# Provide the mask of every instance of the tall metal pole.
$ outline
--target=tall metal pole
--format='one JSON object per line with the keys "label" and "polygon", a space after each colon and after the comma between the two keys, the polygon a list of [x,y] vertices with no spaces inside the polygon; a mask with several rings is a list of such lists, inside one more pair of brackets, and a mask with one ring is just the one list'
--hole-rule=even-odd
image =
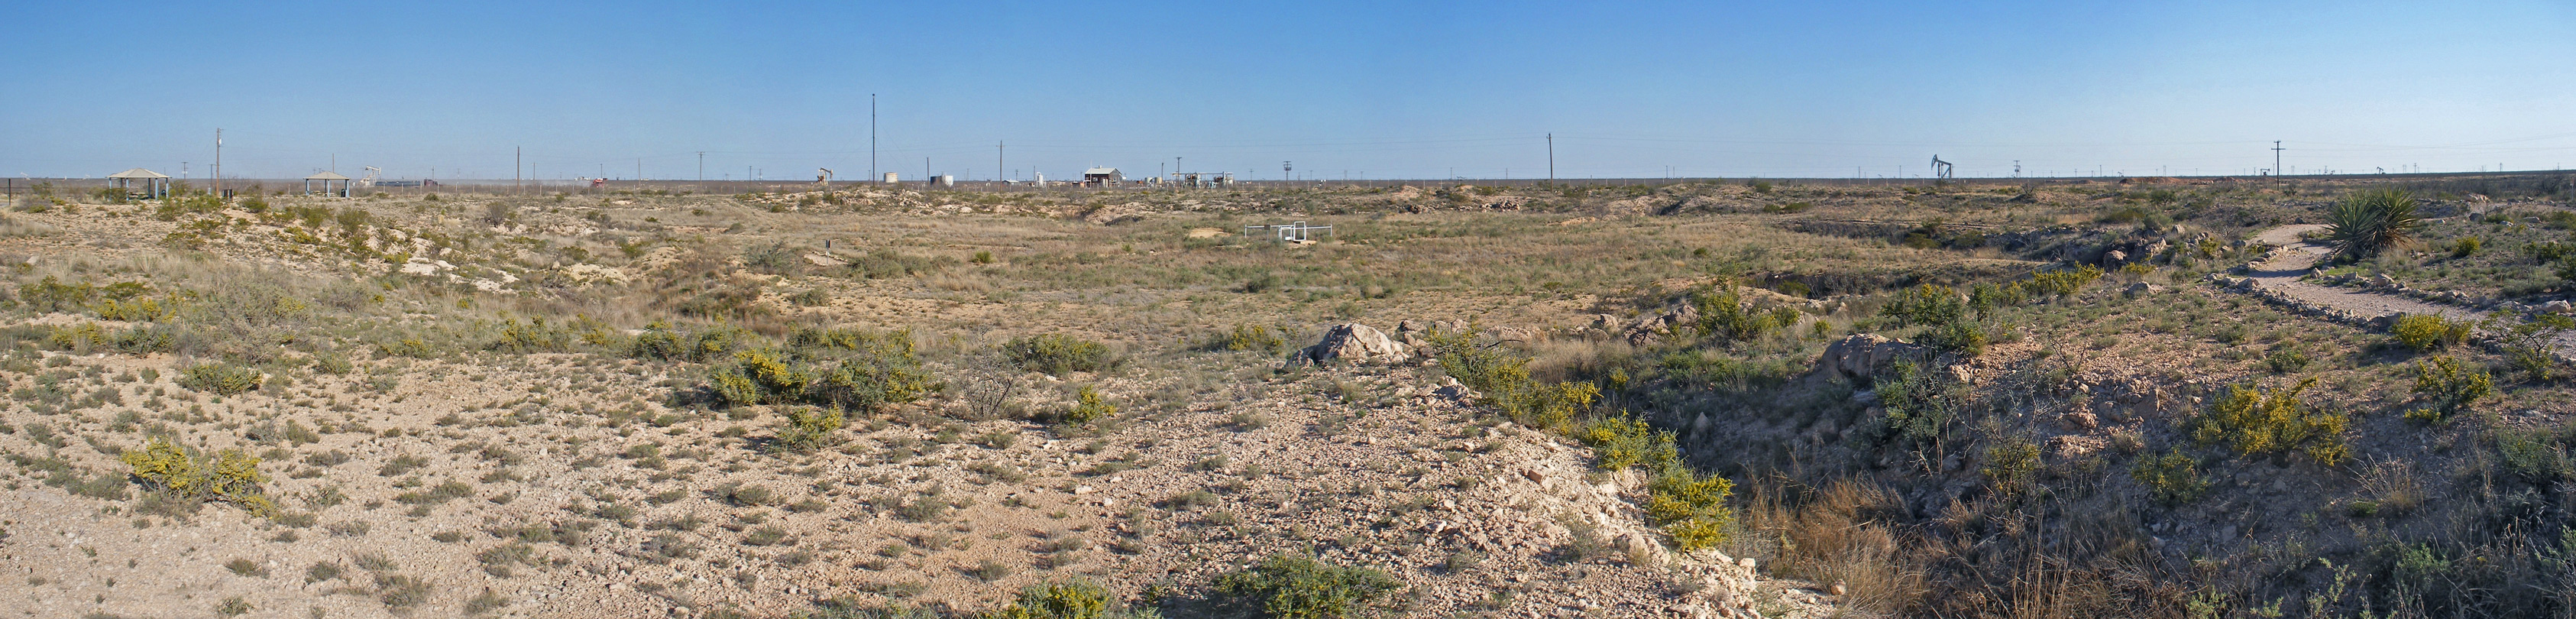
{"label": "tall metal pole", "polygon": [[218,128],[216,134],[214,171],[214,186],[217,197],[221,198],[223,195],[221,167],[222,129]]}
{"label": "tall metal pole", "polygon": [[2275,141],[2275,146],[2272,150],[2276,152],[2276,163],[2272,175],[2276,185],[2278,177],[2282,174],[2283,170],[2281,166],[2281,152],[2283,149],[2281,146],[2281,141]]}
{"label": "tall metal pole", "polygon": [[523,157],[522,147],[514,147],[514,193],[518,193],[524,188],[520,187],[522,183]]}
{"label": "tall metal pole", "polygon": [[1549,177],[1550,183],[1554,181],[1556,177],[1553,158],[1552,137],[1552,132],[1547,135],[1547,147],[1548,159]]}
{"label": "tall metal pole", "polygon": [[698,151],[698,168],[697,181],[703,181],[704,173],[704,151]]}
{"label": "tall metal pole", "polygon": [[873,183],[882,178],[878,173],[877,148],[877,110],[876,95],[872,93],[871,98],[871,179]]}
{"label": "tall metal pole", "polygon": [[997,180],[1003,180],[1004,170],[1003,164],[1004,160],[1004,143],[997,140],[997,165],[996,170]]}

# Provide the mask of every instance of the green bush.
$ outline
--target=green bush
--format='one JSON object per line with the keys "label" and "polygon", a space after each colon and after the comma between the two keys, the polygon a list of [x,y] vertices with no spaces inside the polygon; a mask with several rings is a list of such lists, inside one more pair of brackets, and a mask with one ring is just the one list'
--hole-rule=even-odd
{"label": "green bush", "polygon": [[809,452],[833,444],[835,437],[834,433],[845,425],[847,416],[838,408],[800,408],[786,412],[784,423],[778,432],[778,444],[785,449],[801,452]]}
{"label": "green bush", "polygon": [[1061,334],[1040,334],[1011,340],[1004,345],[1005,356],[1015,365],[1025,370],[1060,376],[1072,372],[1097,372],[1114,366],[1116,362],[1111,351],[1105,344]]}
{"label": "green bush", "polygon": [[2323,238],[2336,249],[2337,256],[2348,259],[2365,258],[2383,249],[2408,242],[2425,223],[2417,209],[2417,201],[2411,192],[2400,189],[2374,189],[2354,192],[2328,209],[2325,217],[2328,227]]}
{"label": "green bush", "polygon": [[85,308],[97,298],[99,293],[98,288],[87,282],[72,284],[61,283],[56,277],[50,275],[37,282],[22,284],[18,290],[18,301],[29,309],[38,312],[74,312]]}
{"label": "green bush", "polygon": [[2563,335],[2576,329],[2576,318],[2545,312],[2533,312],[2520,321],[2513,323],[2496,334],[2499,347],[2509,366],[2524,373],[2530,380],[2549,380],[2558,363],[2554,343]]}
{"label": "green bush", "polygon": [[2323,464],[2334,465],[2349,457],[2350,452],[2343,435],[2350,421],[2344,414],[2312,409],[2300,401],[2299,394],[2316,383],[2316,379],[2309,378],[2290,388],[2267,393],[2252,385],[2236,385],[2196,422],[2193,432],[2196,439],[2204,443],[2229,442],[2241,453],[2249,455],[2294,450],[2304,452]]}
{"label": "green bush", "polygon": [[2399,317],[2392,326],[2391,335],[2397,343],[2418,351],[2427,351],[2465,341],[2473,331],[2475,323],[2467,321],[2451,321],[2437,315],[2407,314]]}
{"label": "green bush", "polygon": [[630,356],[647,360],[701,362],[725,357],[736,351],[740,330],[730,328],[713,328],[691,333],[676,330],[666,323],[657,321],[647,326],[641,334],[635,336],[629,347]]}
{"label": "green bush", "polygon": [[1372,569],[1331,565],[1303,555],[1280,554],[1268,557],[1252,567],[1218,576],[1211,585],[1226,605],[1242,609],[1256,610],[1264,617],[1272,619],[1334,619],[1364,615],[1372,603],[1402,588],[1402,583],[1383,573]]}
{"label": "green bush", "polygon": [[2019,496],[2030,492],[2035,486],[2042,462],[2040,449],[2036,443],[2020,437],[2010,437],[1996,441],[1986,449],[1980,472],[1997,493],[2007,496]]}
{"label": "green bush", "polygon": [[2482,248],[2482,240],[2476,237],[2462,237],[2454,241],[2449,248],[2450,253],[2453,258],[2464,258],[2474,255]]}
{"label": "green bush", "polygon": [[1897,293],[1881,308],[1881,314],[1896,319],[1900,326],[1953,324],[1964,320],[1973,298],[1964,298],[1952,287],[1923,284]]}
{"label": "green bush", "polygon": [[2169,505],[2180,505],[2197,499],[2207,490],[2208,484],[2198,471],[2198,461],[2183,453],[2176,446],[2168,455],[2141,459],[2131,472],[2133,478],[2147,486],[2153,498]]}
{"label": "green bush", "polygon": [[1076,404],[1064,414],[1064,421],[1075,424],[1085,424],[1114,416],[1119,411],[1117,407],[1108,403],[1105,399],[1093,386],[1085,385],[1078,390]]}
{"label": "green bush", "polygon": [[2295,351],[2287,350],[2278,350],[2267,355],[2264,360],[2266,367],[2275,374],[2288,374],[2300,371],[2312,363],[2311,359],[2305,355]]}
{"label": "green bush", "polygon": [[1021,590],[1013,602],[1001,608],[980,615],[980,619],[1152,619],[1160,617],[1159,613],[1151,609],[1125,609],[1107,589],[1088,580],[1078,579],[1032,586]]}
{"label": "green bush", "polygon": [[2548,483],[2576,473],[2576,463],[2571,463],[2555,434],[2545,430],[2528,431],[2508,429],[2499,429],[2496,434],[2498,453],[2508,469],[2535,483]]}
{"label": "green bush", "polygon": [[1284,351],[1287,342],[1280,335],[1261,325],[1251,325],[1237,324],[1222,342],[1221,348],[1228,351],[1257,351],[1277,354]]}
{"label": "green bush", "polygon": [[1530,359],[1499,349],[1476,346],[1472,342],[1472,332],[1451,333],[1435,331],[1429,344],[1442,370],[1468,387],[1482,393],[1486,401],[1512,420],[1525,426],[1553,430],[1563,429],[1588,410],[1599,393],[1598,385],[1581,382],[1562,382],[1550,385],[1532,379],[1527,368]]}
{"label": "green bush", "polygon": [[1721,340],[1734,342],[1751,341],[1784,326],[1778,315],[1757,310],[1750,307],[1736,288],[1730,285],[1722,289],[1696,295],[1694,301],[1699,317],[1697,326],[1703,333]]}
{"label": "green bush", "polygon": [[1610,471],[1642,466],[1650,472],[1658,472],[1681,463],[1672,432],[1657,431],[1643,419],[1625,414],[1594,419],[1584,424],[1575,437],[1595,450],[1597,468]]}
{"label": "green bush", "polygon": [[262,384],[264,376],[259,370],[222,363],[202,363],[185,368],[175,382],[180,386],[194,391],[224,395],[235,395],[257,389]]}
{"label": "green bush", "polygon": [[[920,366],[908,333],[877,334],[849,331],[803,333],[791,338],[790,351],[763,349],[735,352],[732,362],[711,370],[708,388],[726,404],[811,404],[867,412],[883,405],[915,401],[941,386]],[[656,347],[668,346],[671,341],[661,341]]]}
{"label": "green bush", "polygon": [[2032,291],[2055,297],[2063,297],[2074,294],[2104,275],[2103,270],[2091,265],[2084,265],[2075,269],[2051,271],[2033,274],[2027,281],[2027,287]]}
{"label": "green bush", "polygon": [[2492,377],[2481,368],[2469,368],[2446,354],[2418,362],[2415,366],[2416,379],[2412,391],[2414,395],[2427,401],[2428,406],[2409,411],[2406,418],[2429,422],[2441,422],[2492,393]]}
{"label": "green bush", "polygon": [[1735,512],[1726,502],[1732,491],[1732,482],[1721,476],[1700,474],[1685,467],[1668,467],[1649,483],[1649,495],[1645,510],[1649,520],[1664,530],[1676,550],[1687,553],[1718,546],[1728,541],[1735,526]]}
{"label": "green bush", "polygon": [[131,468],[131,475],[142,482],[147,489],[172,499],[190,502],[217,501],[231,503],[255,515],[266,516],[275,513],[275,506],[259,485],[269,480],[258,468],[260,459],[237,449],[223,449],[210,458],[181,447],[166,438],[155,437],[142,449],[125,451],[119,458]]}

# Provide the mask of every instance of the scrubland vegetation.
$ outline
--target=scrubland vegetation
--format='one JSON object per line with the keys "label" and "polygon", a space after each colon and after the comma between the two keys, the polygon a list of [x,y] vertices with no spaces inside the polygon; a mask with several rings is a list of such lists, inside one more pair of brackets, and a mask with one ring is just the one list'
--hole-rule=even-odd
{"label": "scrubland vegetation", "polygon": [[[924,193],[867,189],[708,196],[659,191],[506,196],[108,200],[63,191],[19,201],[0,223],[1,484],[25,499],[0,507],[0,563],[26,568],[0,594],[64,616],[680,615],[713,617],[1588,616],[2520,616],[2567,613],[2575,403],[2559,353],[2573,246],[2563,178],[2383,185],[2208,182],[1866,186],[1762,182],[1175,192]],[[2363,275],[2526,304],[2529,311],[2328,321],[2215,281],[2274,249],[2247,240],[2293,222],[2331,224],[2328,276]],[[1283,363],[1334,324],[1380,329],[1404,350],[1391,362]],[[1336,226],[1324,243],[1292,246],[1228,233],[1290,215]]]}

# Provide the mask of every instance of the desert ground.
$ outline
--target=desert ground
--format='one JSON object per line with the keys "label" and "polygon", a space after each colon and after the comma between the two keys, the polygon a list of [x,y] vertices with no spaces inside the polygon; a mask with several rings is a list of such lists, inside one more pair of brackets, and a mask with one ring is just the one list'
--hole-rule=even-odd
{"label": "desert ground", "polygon": [[[2532,616],[2576,613],[2576,404],[2566,357],[2576,255],[2569,177],[2538,175],[2371,180],[2123,179],[1875,184],[1776,181],[982,192],[849,185],[712,196],[667,188],[315,198],[269,192],[138,201],[64,188],[18,198],[0,220],[0,489],[0,614],[33,617],[1263,617]],[[2419,220],[2355,251],[2325,225],[2394,189]],[[1244,228],[1292,221],[1333,226],[1301,244]]]}

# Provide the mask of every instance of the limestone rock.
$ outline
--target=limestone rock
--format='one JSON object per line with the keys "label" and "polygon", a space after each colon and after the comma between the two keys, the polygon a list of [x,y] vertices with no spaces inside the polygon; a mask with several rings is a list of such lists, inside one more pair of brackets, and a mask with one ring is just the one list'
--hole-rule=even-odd
{"label": "limestone rock", "polygon": [[1874,334],[1857,334],[1837,341],[1828,346],[1818,364],[1819,370],[1834,372],[1847,379],[1866,380],[1898,359],[1919,354],[1923,347]]}
{"label": "limestone rock", "polygon": [[1333,326],[1318,343],[1302,350],[1292,359],[1292,363],[1312,363],[1326,366],[1337,361],[1349,363],[1396,363],[1411,357],[1411,348],[1376,329],[1356,322]]}

